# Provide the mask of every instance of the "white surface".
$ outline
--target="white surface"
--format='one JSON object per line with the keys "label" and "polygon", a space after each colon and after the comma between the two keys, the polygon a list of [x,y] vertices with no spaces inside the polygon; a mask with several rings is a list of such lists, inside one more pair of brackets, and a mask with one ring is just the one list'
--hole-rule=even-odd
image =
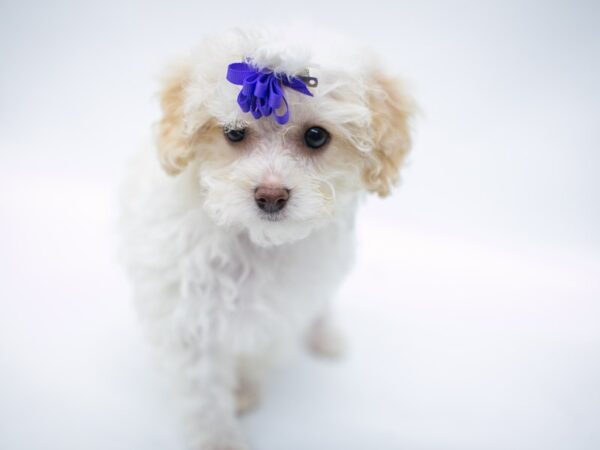
{"label": "white surface", "polygon": [[[424,111],[413,158],[398,196],[386,201],[372,201],[361,211],[359,262],[337,301],[340,320],[352,346],[346,361],[330,364],[303,357],[273,374],[261,409],[243,421],[256,450],[335,449],[425,450],[536,449],[592,450],[600,447],[600,221],[600,140],[596,123],[600,113],[598,8],[592,3],[482,2],[446,4],[416,1],[394,6],[373,2],[358,9],[301,2],[303,15],[360,34],[386,55],[390,66],[409,77]],[[132,2],[17,3],[0,7],[0,305],[0,448],[11,450],[56,449],[178,449],[175,430],[128,303],[128,285],[115,259],[113,226],[117,183],[125,160],[142,141],[155,114],[153,77],[166,59],[186,50],[204,32],[261,16],[266,21],[290,16],[290,9],[258,2],[246,11],[242,5]]]}

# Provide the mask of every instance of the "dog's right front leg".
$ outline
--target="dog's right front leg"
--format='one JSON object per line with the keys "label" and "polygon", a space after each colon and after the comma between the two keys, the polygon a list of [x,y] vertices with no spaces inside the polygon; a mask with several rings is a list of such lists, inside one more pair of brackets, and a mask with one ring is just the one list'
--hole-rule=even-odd
{"label": "dog's right front leg", "polygon": [[176,376],[180,377],[182,382],[181,390],[183,407],[184,436],[188,447],[192,450],[249,450],[241,435],[236,417],[236,409],[234,392],[236,383],[234,366],[228,356],[212,351],[194,355]]}

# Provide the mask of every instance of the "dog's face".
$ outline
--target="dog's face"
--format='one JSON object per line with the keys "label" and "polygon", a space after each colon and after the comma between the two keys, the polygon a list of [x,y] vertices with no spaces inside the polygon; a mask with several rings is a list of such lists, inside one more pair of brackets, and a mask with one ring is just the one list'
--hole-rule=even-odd
{"label": "dog's face", "polygon": [[[279,42],[275,47],[267,34],[234,34],[205,42],[190,59],[175,67],[166,79],[162,97],[163,117],[159,124],[159,149],[162,165],[168,173],[175,175],[185,170],[193,170],[201,189],[201,201],[204,208],[218,225],[247,231],[252,241],[261,245],[275,245],[300,239],[334,219],[355,202],[358,193],[368,190],[385,196],[396,179],[403,159],[410,146],[408,123],[412,107],[395,82],[381,74],[376,68],[356,64],[345,67],[342,58],[309,56],[305,48]],[[313,97],[284,87],[290,115],[289,122],[280,125],[271,116],[254,119],[250,113],[243,113],[236,101],[240,88],[224,79],[228,64],[240,60],[241,55],[252,58],[259,67],[265,67],[294,76],[310,68],[312,76],[318,78],[318,86],[311,89]]]}

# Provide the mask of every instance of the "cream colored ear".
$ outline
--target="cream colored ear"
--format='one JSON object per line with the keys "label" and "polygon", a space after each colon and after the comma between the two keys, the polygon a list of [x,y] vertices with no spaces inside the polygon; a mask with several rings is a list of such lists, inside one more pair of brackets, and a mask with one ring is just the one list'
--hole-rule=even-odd
{"label": "cream colored ear", "polygon": [[416,108],[413,101],[403,91],[400,81],[377,73],[373,78],[372,88],[369,94],[369,102],[372,115],[373,149],[367,156],[366,164],[363,171],[363,179],[368,190],[384,197],[388,195],[392,187],[398,180],[399,172],[405,158],[411,147],[410,123]]}
{"label": "cream colored ear", "polygon": [[182,62],[170,68],[163,79],[163,86],[160,97],[162,116],[157,126],[157,143],[160,161],[165,171],[172,176],[181,172],[194,157],[194,153],[191,136],[186,135],[184,119],[184,101],[185,89],[190,77],[190,65],[186,62]]}

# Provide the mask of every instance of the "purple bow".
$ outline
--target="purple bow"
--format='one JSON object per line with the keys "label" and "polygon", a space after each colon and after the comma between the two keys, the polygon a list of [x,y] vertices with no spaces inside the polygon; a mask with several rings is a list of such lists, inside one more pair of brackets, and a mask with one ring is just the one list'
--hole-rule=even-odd
{"label": "purple bow", "polygon": [[[243,112],[251,112],[255,119],[268,116],[272,114],[279,125],[287,123],[290,115],[287,101],[283,93],[283,85],[306,95],[312,96],[305,82],[299,78],[277,73],[267,69],[257,69],[246,63],[242,62],[229,64],[226,79],[234,84],[243,86],[237,98],[238,103]],[[277,115],[277,111],[283,104],[285,109],[283,113]]]}

